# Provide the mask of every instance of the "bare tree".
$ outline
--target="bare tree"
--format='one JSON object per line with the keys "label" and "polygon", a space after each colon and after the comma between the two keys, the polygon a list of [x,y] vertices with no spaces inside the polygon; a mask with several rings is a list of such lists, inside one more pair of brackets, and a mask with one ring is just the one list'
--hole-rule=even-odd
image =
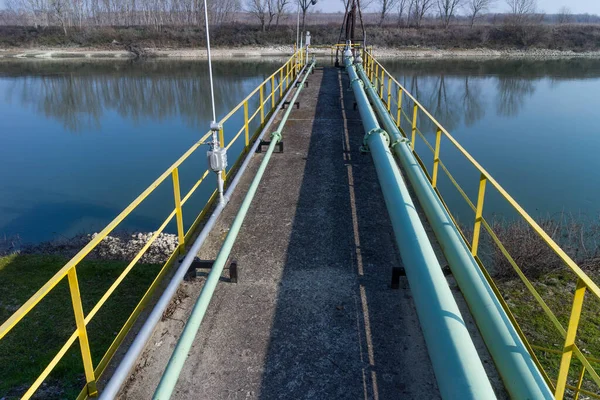
{"label": "bare tree", "polygon": [[301,31],[304,32],[305,28],[305,21],[307,12],[311,6],[312,6],[316,5],[317,1],[318,0],[297,0],[300,8],[302,12],[302,18]]}
{"label": "bare tree", "polygon": [[449,28],[448,27],[458,8],[462,7],[463,0],[437,0],[437,5],[441,21],[445,28]]}
{"label": "bare tree", "polygon": [[564,6],[559,10],[558,15],[558,22],[559,24],[563,24],[570,23],[572,20],[572,13],[571,11],[568,7]]}
{"label": "bare tree", "polygon": [[68,35],[67,28],[68,21],[69,17],[69,11],[68,4],[66,0],[51,0],[50,3],[51,11],[53,15],[58,21],[63,29],[65,37]]}
{"label": "bare tree", "polygon": [[489,9],[495,2],[495,0],[468,0],[467,6],[469,14],[470,22],[470,26],[473,27],[475,21],[478,15],[489,10]]}
{"label": "bare tree", "polygon": [[275,0],[277,1],[276,6],[277,13],[276,18],[276,27],[280,25],[279,24],[281,16],[285,14],[286,12],[287,5],[289,4],[289,0]]}
{"label": "bare tree", "polygon": [[537,4],[537,0],[506,0],[506,2],[509,7],[509,11],[511,15],[515,20],[520,21],[524,20],[528,16],[536,12]]}
{"label": "bare tree", "polygon": [[414,22],[415,26],[418,28],[420,27],[425,16],[434,5],[434,0],[411,0],[411,8],[410,6],[411,14],[411,18]]}
{"label": "bare tree", "polygon": [[398,12],[398,26],[402,26],[403,24],[403,18],[404,14],[409,14],[410,10],[409,9],[410,4],[409,0],[398,0],[398,4],[397,8]]}
{"label": "bare tree", "polygon": [[261,28],[263,32],[266,30],[266,26],[268,10],[270,4],[270,0],[249,0],[247,6],[249,12],[256,16],[259,21]]}
{"label": "bare tree", "polygon": [[382,26],[387,15],[389,11],[395,7],[398,0],[377,0],[380,6],[380,13],[379,26]]}

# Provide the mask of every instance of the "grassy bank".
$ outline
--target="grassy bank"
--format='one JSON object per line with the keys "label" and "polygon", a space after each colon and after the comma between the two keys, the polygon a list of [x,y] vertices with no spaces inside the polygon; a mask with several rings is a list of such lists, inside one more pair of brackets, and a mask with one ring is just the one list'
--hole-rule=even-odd
{"label": "grassy bank", "polygon": [[[548,374],[551,380],[555,380],[558,375],[559,366],[564,339],[560,335],[552,322],[520,280],[516,279],[498,280],[498,286],[525,335],[532,346],[538,346],[549,350],[534,349],[540,362]],[[566,271],[555,272],[543,274],[532,282],[536,290],[542,297],[548,306],[555,314],[563,327],[567,327],[576,283],[572,274]],[[600,301],[589,294],[585,300],[577,336],[577,344],[583,353],[590,359],[592,365],[597,371],[600,367],[600,362],[596,361],[600,355],[600,340],[597,335],[600,330]],[[574,355],[569,373],[569,383],[575,387],[582,365]],[[595,393],[599,393],[599,389],[587,374],[584,380],[583,388]],[[594,273],[589,276],[596,282],[600,282],[600,274]]]}
{"label": "grassy bank", "polygon": [[[419,29],[400,27],[394,25],[381,27],[373,26],[366,27],[369,44],[391,48],[420,47],[447,49],[463,49],[486,48],[498,50],[534,48],[556,50],[591,51],[600,49],[600,24],[564,24],[560,25],[538,24],[519,26],[500,24],[487,24],[471,27],[464,25],[456,25],[446,29],[436,26],[426,26]],[[157,28],[145,26],[71,28],[66,35],[60,27],[39,28],[16,26],[0,26],[0,48],[43,47],[82,47],[106,50],[121,50],[128,44],[149,48],[197,48],[205,45],[205,37],[203,28],[198,26],[164,26]],[[289,45],[295,41],[296,33],[294,26],[280,26],[264,32],[256,25],[233,24],[212,27],[211,44],[216,47],[268,46]],[[313,38],[312,43],[318,45],[338,42],[339,28],[338,24],[308,26]],[[113,40],[119,43],[113,45]]]}
{"label": "grassy bank", "polygon": [[[513,258],[516,263],[563,327],[567,329],[577,281],[577,277],[533,230],[524,222],[516,222],[497,217],[491,222],[492,228]],[[533,347],[540,362],[552,380],[557,379],[564,340],[552,320],[528,289],[504,255],[485,232],[482,237],[480,256],[491,274],[503,297],[529,342]],[[538,219],[538,223],[584,271],[596,283],[600,282],[600,225],[597,220],[565,214],[559,214],[552,217]],[[576,340],[576,344],[591,362],[594,368],[600,368],[600,318],[600,299],[589,293],[585,298]],[[569,383],[575,387],[582,367],[581,363],[573,356],[569,374]],[[582,387],[597,394],[600,390],[587,373]]]}
{"label": "grassy bank", "polygon": [[[19,398],[55,355],[76,328],[68,286],[66,277],[57,287],[34,308],[0,343],[0,399]],[[160,269],[160,264],[137,264],[117,291],[87,326],[94,365],[98,363],[129,315]],[[5,321],[57,271],[69,260],[65,257],[44,255],[13,255],[0,257],[0,322]],[[36,398],[52,399],[59,398],[75,398],[85,384],[79,346],[76,341],[40,389]],[[88,313],[106,290],[128,263],[121,261],[89,260],[81,262],[77,268],[84,313]]]}

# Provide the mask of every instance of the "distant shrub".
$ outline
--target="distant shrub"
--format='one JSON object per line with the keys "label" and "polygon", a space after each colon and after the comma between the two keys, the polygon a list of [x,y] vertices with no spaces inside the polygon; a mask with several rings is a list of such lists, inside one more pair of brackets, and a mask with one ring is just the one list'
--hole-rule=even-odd
{"label": "distant shrub", "polygon": [[[532,48],[585,51],[600,49],[600,24],[573,24],[551,25],[533,21],[517,24],[505,21],[498,24],[476,25],[472,28],[467,25],[454,25],[447,29],[431,24],[418,28],[390,25],[381,27],[366,26],[367,44],[389,47],[423,47],[449,49],[455,48],[464,49],[485,47],[495,49]],[[140,47],[192,48],[205,46],[204,28],[197,26],[165,26],[157,28],[146,26],[70,28],[66,36],[60,27],[37,28],[16,26],[0,26],[0,47],[32,47],[41,46],[64,47],[72,46],[105,49],[115,48],[114,41],[124,44],[135,44]],[[263,46],[289,45],[295,41],[296,36],[295,27],[290,25],[282,25],[263,32],[258,25],[238,23],[213,27],[211,42],[216,47]],[[339,37],[339,27],[335,22],[306,27],[311,31],[313,45],[321,45],[336,43]]]}
{"label": "distant shrub", "polygon": [[[516,263],[529,279],[536,279],[543,275],[566,269],[564,263],[530,226],[523,221],[511,221],[501,218],[494,218],[490,224],[493,230],[504,245]],[[600,271],[600,221],[596,220],[591,221],[561,213],[555,216],[541,219],[537,222],[542,228],[584,271],[596,273]],[[489,263],[490,271],[495,278],[508,279],[516,278],[516,274],[511,264],[501,251],[492,241],[487,233],[483,233],[481,251],[486,263]]]}

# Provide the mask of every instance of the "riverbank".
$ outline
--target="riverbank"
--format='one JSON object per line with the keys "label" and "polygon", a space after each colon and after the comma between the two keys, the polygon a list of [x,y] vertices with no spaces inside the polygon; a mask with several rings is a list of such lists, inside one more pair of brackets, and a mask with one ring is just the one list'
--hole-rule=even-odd
{"label": "riverbank", "polygon": [[[373,47],[374,54],[379,58],[430,59],[455,59],[510,58],[514,59],[525,58],[531,59],[556,58],[600,58],[600,51],[586,51],[582,52],[533,48],[527,49],[511,49],[499,50],[483,48],[467,49],[445,49],[414,47],[403,48]],[[37,60],[49,59],[54,60],[65,60],[74,59],[78,60],[117,59],[125,60],[137,58],[135,54],[122,50],[102,50],[90,48],[19,48],[15,49],[0,49],[0,59]],[[293,46],[268,46],[264,47],[249,46],[233,48],[216,48],[212,50],[212,56],[217,59],[232,59],[272,57],[289,57],[293,52]],[[205,49],[188,49],[144,48],[145,56],[149,58],[190,60],[195,59],[206,59],[207,53]],[[327,57],[331,55],[330,47],[311,48],[311,54]]]}
{"label": "riverbank", "polygon": [[[32,245],[20,244],[18,238],[4,239],[0,242],[0,257],[14,254],[27,255],[54,256],[62,257],[68,260],[77,254],[87,244],[98,235],[98,233],[77,235],[71,238],[54,240]],[[141,232],[131,233],[123,232],[121,233],[113,233],[102,240],[89,254],[85,259],[92,260],[117,261],[129,261],[135,257],[152,236],[153,232]],[[139,261],[145,263],[157,264],[164,263],[173,253],[178,245],[177,234],[160,233]]]}

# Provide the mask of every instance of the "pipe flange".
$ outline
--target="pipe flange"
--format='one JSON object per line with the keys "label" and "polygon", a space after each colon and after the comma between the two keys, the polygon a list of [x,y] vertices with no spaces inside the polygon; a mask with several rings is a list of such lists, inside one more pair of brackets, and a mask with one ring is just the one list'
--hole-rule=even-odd
{"label": "pipe flange", "polygon": [[362,80],[359,78],[354,78],[356,79],[352,79],[349,84],[351,87],[352,85],[355,81],[359,81],[361,84],[362,86]]}
{"label": "pipe flange", "polygon": [[368,144],[368,140],[371,135],[376,134],[380,134],[383,136],[386,146],[389,147],[390,145],[390,138],[387,132],[384,130],[380,128],[375,128],[371,130],[364,136],[363,143],[361,147],[361,152],[369,152]]}
{"label": "pipe flange", "polygon": [[398,139],[397,137],[395,141],[391,143],[390,147],[393,148],[397,145],[401,143],[407,143],[410,141],[407,138],[403,137],[399,137]]}
{"label": "pipe flange", "polygon": [[272,132],[271,135],[270,134],[272,140],[280,141],[282,138],[282,136],[280,132],[278,131],[274,131],[276,132]]}

